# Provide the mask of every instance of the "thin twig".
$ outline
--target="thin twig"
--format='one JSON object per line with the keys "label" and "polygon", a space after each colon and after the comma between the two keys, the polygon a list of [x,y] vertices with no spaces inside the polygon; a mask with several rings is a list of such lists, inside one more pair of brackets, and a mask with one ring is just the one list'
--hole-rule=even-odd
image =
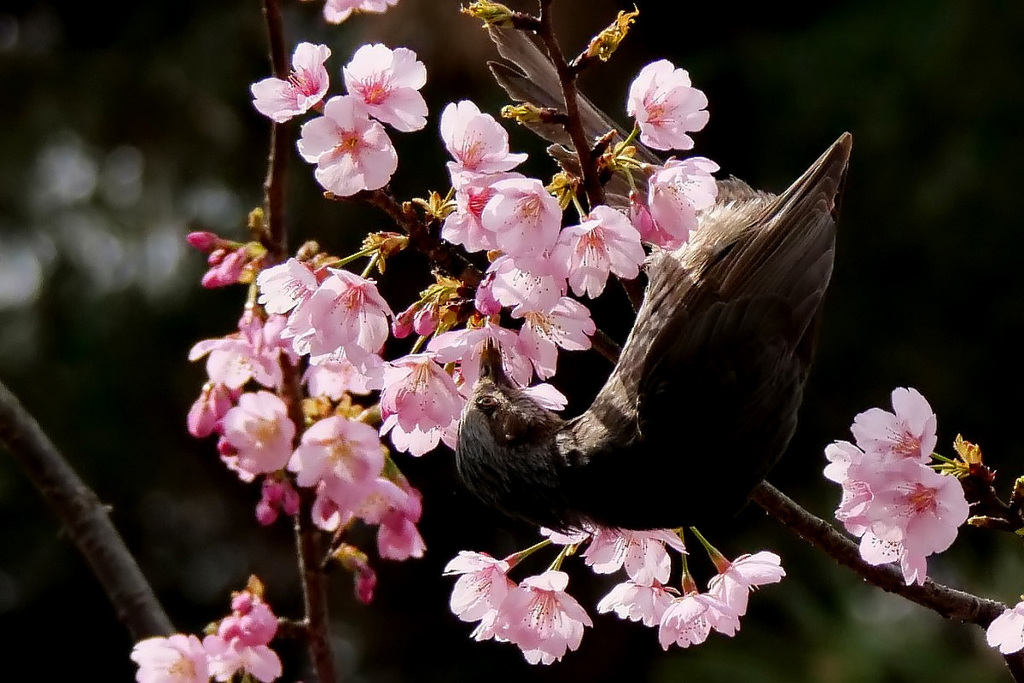
{"label": "thin twig", "polygon": [[[305,634],[314,670],[321,683],[332,683],[337,680],[335,662],[328,635],[329,625],[325,577],[319,566],[318,530],[311,523],[313,493],[305,490],[301,492],[302,504],[294,522],[297,554],[305,609]],[[285,182],[291,135],[287,125],[275,123],[272,128],[267,177],[264,184],[265,197],[264,208],[268,229],[264,239],[271,264],[283,261],[289,254],[285,211]],[[289,71],[280,0],[264,0],[264,13],[268,34],[273,71],[278,78],[287,78]],[[289,416],[296,426],[295,441],[297,446],[305,425],[300,382],[300,368],[282,355],[280,360],[283,378],[279,394],[287,406]]]}
{"label": "thin twig", "polygon": [[127,627],[135,641],[150,636],[173,634],[175,630],[149,584],[109,518],[107,510],[94,493],[77,475],[34,419],[22,406],[16,397],[0,381],[0,439],[26,473],[90,566],[114,607],[118,617]]}
{"label": "thin twig", "polygon": [[592,155],[591,144],[584,131],[579,109],[576,81],[576,73],[566,62],[553,30],[550,9],[553,0],[540,0],[540,25],[538,33],[546,48],[550,59],[558,75],[567,117],[566,130],[570,137],[580,164],[584,188],[591,209],[605,203],[605,194]]}
{"label": "thin twig", "polygon": [[[809,543],[859,575],[870,583],[888,592],[894,593],[936,612],[944,617],[972,623],[985,628],[1008,608],[1004,604],[945,586],[926,579],[924,585],[906,585],[901,573],[892,565],[872,566],[862,559],[857,545],[824,520],[810,513],[765,480],[754,491],[751,499],[778,521]],[[1003,656],[1015,682],[1024,683],[1024,656],[1020,653]]]}

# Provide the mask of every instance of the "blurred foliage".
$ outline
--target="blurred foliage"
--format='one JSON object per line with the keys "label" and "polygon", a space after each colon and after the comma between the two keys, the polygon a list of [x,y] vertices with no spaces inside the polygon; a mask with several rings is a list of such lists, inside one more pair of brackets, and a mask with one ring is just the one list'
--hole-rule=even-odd
{"label": "blurred foliage", "polygon": [[[257,572],[278,612],[298,615],[299,594],[287,528],[259,529],[251,512],[259,493],[224,471],[210,442],[194,442],[184,431],[184,415],[204,379],[184,358],[192,342],[231,331],[244,295],[240,290],[207,292],[198,287],[203,259],[183,247],[183,234],[198,227],[241,237],[247,210],[260,203],[269,125],[251,109],[247,87],[269,71],[259,2],[179,0],[122,5],[14,0],[0,9],[0,351],[0,373],[104,501],[180,629],[195,632],[228,610],[229,593]],[[649,60],[666,57],[685,67],[710,98],[712,117],[695,150],[761,188],[781,190],[845,129],[854,133],[854,156],[844,200],[837,264],[801,429],[771,480],[820,515],[829,516],[840,494],[821,477],[824,444],[844,437],[855,413],[886,402],[893,386],[917,386],[939,413],[940,449],[948,453],[957,431],[981,445],[1008,485],[1023,461],[1018,429],[1024,326],[1019,187],[1024,149],[1024,5],[1017,1],[874,0],[815,5],[642,3],[640,21],[613,60],[585,75],[582,88],[621,120],[628,81]],[[738,637],[662,654],[653,631],[604,616],[560,666],[532,668],[507,644],[474,643],[446,606],[452,581],[439,576],[446,561],[460,548],[510,552],[531,537],[468,499],[454,480],[451,453],[443,451],[401,463],[426,496],[422,530],[430,551],[420,562],[381,563],[378,599],[370,608],[356,603],[340,571],[331,596],[337,650],[349,679],[373,681],[536,680],[775,681],[990,681],[1001,677],[1001,658],[985,647],[980,629],[945,622],[932,613],[870,588],[751,509],[714,540],[729,554],[771,547],[782,554],[789,578],[757,595]],[[10,459],[0,459],[0,634],[10,676],[23,661],[36,679],[63,680],[99,672],[111,680],[130,680],[129,639],[77,554]],[[338,28],[321,22],[319,3],[287,4],[287,39],[327,42],[333,79],[358,44],[377,41],[414,48],[431,73],[425,94],[435,116],[445,102],[470,97],[492,113],[505,101],[483,66],[494,55],[485,35],[448,0],[405,0],[384,16],[358,16]],[[929,563],[935,579],[1011,603],[1024,588],[1024,553],[1018,539],[965,530],[953,550]],[[350,250],[367,230],[387,228],[384,218],[359,207],[322,201],[309,168],[296,157],[290,172],[288,217],[294,244],[313,236],[336,251]],[[435,117],[425,131],[396,138],[402,161],[393,186],[403,198],[446,187]],[[562,0],[555,5],[563,43],[571,54],[630,2]],[[595,393],[608,364],[589,354],[566,355],[558,379],[578,412]],[[401,306],[426,279],[422,258],[403,254],[384,280],[385,291]],[[595,315],[620,340],[630,327],[626,304],[617,290]],[[583,603],[593,606],[610,584],[568,565]],[[513,146],[531,151],[530,172],[551,173],[538,142],[513,129]],[[300,648],[287,644],[287,681],[308,676]]]}

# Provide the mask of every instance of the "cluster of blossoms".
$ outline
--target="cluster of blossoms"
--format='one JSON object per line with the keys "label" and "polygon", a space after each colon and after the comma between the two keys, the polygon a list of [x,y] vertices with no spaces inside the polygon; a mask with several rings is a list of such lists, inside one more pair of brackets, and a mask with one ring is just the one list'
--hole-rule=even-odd
{"label": "cluster of blossoms", "polygon": [[[450,601],[451,610],[463,621],[478,623],[471,636],[478,640],[492,639],[517,645],[530,663],[550,664],[580,646],[584,628],[594,626],[589,614],[566,590],[569,578],[560,568],[562,560],[586,545],[581,555],[585,563],[597,574],[611,574],[623,569],[628,579],[616,585],[596,606],[599,613],[614,612],[618,617],[658,628],[660,645],[666,650],[671,644],[687,647],[705,642],[712,629],[731,637],[740,627],[739,619],[746,613],[749,592],[757,586],[778,582],[785,575],[778,556],[766,551],[742,556],[731,562],[700,537],[718,570],[704,593],[699,592],[683,560],[682,591],[669,586],[672,564],[669,549],[686,555],[680,535],[671,530],[631,531],[597,528],[566,535],[544,530],[549,539],[529,549],[500,560],[483,553],[463,551],[446,566],[446,575],[458,575]],[[527,577],[516,584],[507,573],[526,557],[550,542],[563,547],[551,568],[540,574]]]}
{"label": "cluster of blossoms", "polygon": [[893,412],[874,408],[857,415],[851,428],[857,445],[840,440],[828,446],[824,452],[830,463],[825,469],[825,476],[843,487],[843,496],[835,514],[850,533],[861,538],[860,553],[864,560],[875,565],[898,561],[907,584],[923,584],[926,577],[926,557],[946,550],[956,538],[958,528],[968,519],[968,505],[961,483],[953,476],[941,474],[930,466],[936,442],[936,417],[926,399],[915,389],[897,388],[892,393]]}
{"label": "cluster of blossoms", "polygon": [[207,683],[212,676],[216,681],[230,681],[237,675],[267,683],[277,679],[283,674],[280,658],[268,645],[276,635],[278,624],[277,618],[262,598],[263,588],[258,579],[251,577],[246,590],[234,594],[231,603],[232,613],[219,622],[209,626],[205,637],[201,642],[196,635],[175,634],[169,637],[153,637],[137,642],[130,656],[139,668],[135,679],[140,683]]}

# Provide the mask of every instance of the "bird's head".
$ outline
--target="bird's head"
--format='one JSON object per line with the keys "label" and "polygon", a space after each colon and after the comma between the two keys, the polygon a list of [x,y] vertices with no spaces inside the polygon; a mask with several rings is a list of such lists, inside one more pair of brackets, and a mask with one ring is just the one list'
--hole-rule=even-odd
{"label": "bird's head", "polygon": [[508,377],[504,369],[500,347],[491,339],[487,339],[484,344],[479,363],[479,377],[464,409],[460,425],[459,440],[459,452],[482,449],[494,454],[501,449],[538,443],[550,435],[554,428],[563,423],[560,417],[539,405]]}

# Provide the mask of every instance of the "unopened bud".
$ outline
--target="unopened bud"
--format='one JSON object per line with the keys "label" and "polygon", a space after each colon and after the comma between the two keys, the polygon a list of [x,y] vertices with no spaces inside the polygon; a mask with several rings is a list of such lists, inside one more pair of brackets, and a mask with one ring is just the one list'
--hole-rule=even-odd
{"label": "unopened bud", "polygon": [[222,241],[220,237],[211,232],[203,231],[195,231],[190,233],[186,236],[186,240],[189,245],[205,253],[209,253],[220,246]]}
{"label": "unopened bud", "polygon": [[592,39],[585,53],[585,57],[591,59],[596,58],[606,62],[628,33],[629,27],[634,21],[639,12],[634,5],[634,11],[630,12],[620,11],[615,21]]}
{"label": "unopened bud", "polygon": [[579,180],[563,171],[553,176],[552,181],[545,189],[557,199],[562,210],[566,209],[576,195]]}
{"label": "unopened bud", "polygon": [[486,26],[496,25],[497,26],[509,26],[512,24],[513,12],[509,7],[489,0],[478,0],[460,8],[461,13],[482,20]]}
{"label": "unopened bud", "polygon": [[538,107],[529,102],[525,102],[517,105],[505,105],[501,110],[501,117],[513,120],[522,125],[537,123],[554,123],[561,117],[560,112],[554,109]]}
{"label": "unopened bud", "polygon": [[296,252],[296,258],[300,261],[310,261],[320,253],[320,246],[317,241],[311,240],[303,243]]}

